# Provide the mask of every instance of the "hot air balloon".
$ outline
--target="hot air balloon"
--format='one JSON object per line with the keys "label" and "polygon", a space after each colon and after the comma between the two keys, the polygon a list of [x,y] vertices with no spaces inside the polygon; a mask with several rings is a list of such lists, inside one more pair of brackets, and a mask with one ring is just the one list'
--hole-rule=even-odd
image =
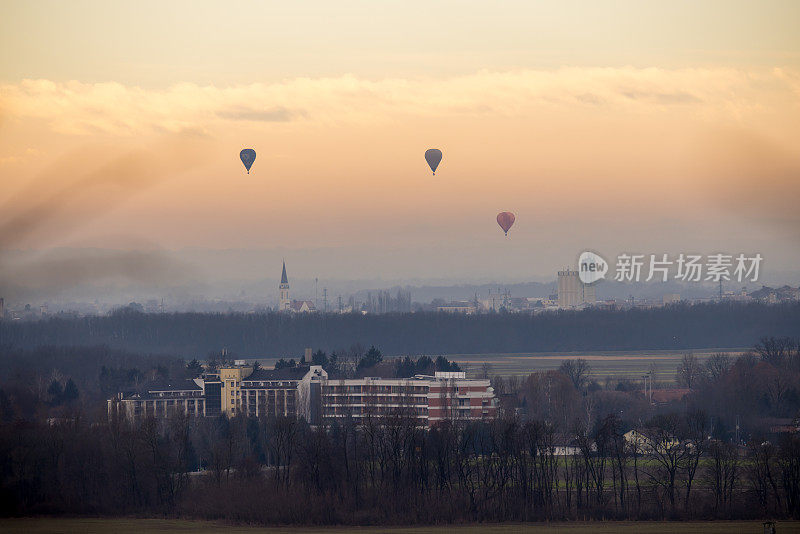
{"label": "hot air balloon", "polygon": [[256,154],[255,150],[247,148],[249,149],[243,149],[240,153],[240,158],[244,165],[247,170],[248,174],[252,165],[256,158]]}
{"label": "hot air balloon", "polygon": [[425,158],[433,173],[435,176],[435,172],[442,159],[442,154],[441,150],[437,149],[428,149],[425,153]]}
{"label": "hot air balloon", "polygon": [[506,236],[515,221],[515,215],[510,212],[502,212],[497,215],[497,222],[504,231]]}

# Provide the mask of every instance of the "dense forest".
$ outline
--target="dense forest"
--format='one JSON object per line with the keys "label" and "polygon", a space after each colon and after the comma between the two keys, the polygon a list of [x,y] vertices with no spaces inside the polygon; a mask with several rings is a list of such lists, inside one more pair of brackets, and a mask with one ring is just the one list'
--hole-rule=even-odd
{"label": "dense forest", "polygon": [[380,346],[386,355],[606,350],[673,349],[752,346],[762,336],[799,336],[800,332],[800,302],[776,305],[723,303],[718,304],[684,305],[647,309],[565,311],[533,315],[515,314],[460,315],[441,313],[414,313],[374,315],[348,314],[201,314],[195,313],[149,314],[123,309],[104,317],[57,317],[31,322],[0,321],[0,345],[29,349],[44,345],[65,346],[93,346],[100,345],[142,353],[173,354],[193,358],[224,348],[242,357],[269,357],[300,353],[305,346],[330,351],[355,344]]}

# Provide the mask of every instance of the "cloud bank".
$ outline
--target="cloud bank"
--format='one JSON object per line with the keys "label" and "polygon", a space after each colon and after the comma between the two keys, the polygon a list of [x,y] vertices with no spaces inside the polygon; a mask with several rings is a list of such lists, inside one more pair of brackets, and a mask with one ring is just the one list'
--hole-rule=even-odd
{"label": "cloud bank", "polygon": [[394,78],[371,80],[349,75],[327,78],[297,78],[278,83],[257,83],[227,86],[179,84],[163,90],[149,90],[114,82],[92,83],[29,80],[0,86],[0,108],[5,119],[34,119],[44,121],[53,131],[71,135],[106,134],[124,136],[192,130],[206,131],[226,122],[244,121],[265,122],[362,122],[385,121],[401,116],[496,115],[507,116],[524,115],[541,108],[572,108],[620,113],[669,113],[674,107],[687,108],[709,119],[723,117],[742,120],[780,108],[797,114],[800,98],[800,73],[787,69],[742,70],[723,68],[691,69],[627,68],[564,68],[551,71],[537,70],[489,71],[443,79],[412,79]]}

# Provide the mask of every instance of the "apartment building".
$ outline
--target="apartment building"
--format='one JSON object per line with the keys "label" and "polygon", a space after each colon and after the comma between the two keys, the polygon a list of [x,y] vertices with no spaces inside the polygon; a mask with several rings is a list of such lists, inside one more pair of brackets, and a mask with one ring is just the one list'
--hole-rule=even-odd
{"label": "apartment building", "polygon": [[108,401],[108,413],[122,414],[135,419],[148,416],[165,417],[178,413],[200,416],[217,416],[223,413],[230,417],[240,414],[256,417],[268,416],[301,417],[312,423],[319,422],[319,381],[327,378],[327,374],[321,366],[301,366],[279,369],[255,369],[242,363],[204,373],[202,377],[173,384],[165,383],[151,386],[144,392],[120,393]]}
{"label": "apartment building", "polygon": [[390,379],[368,377],[355,379],[327,380],[321,383],[322,416],[326,420],[349,418],[360,420],[371,417],[398,415],[415,418],[424,426],[431,426],[444,420],[480,420],[494,418],[497,414],[497,406],[493,390],[488,379],[466,379],[464,372],[437,372],[435,376],[418,375],[412,378]]}
{"label": "apartment building", "polygon": [[260,369],[253,372],[241,381],[240,389],[243,401],[241,409],[245,415],[256,417],[271,416],[302,417],[313,424],[319,423],[320,383],[328,378],[328,373],[320,366],[298,366],[270,370]]}
{"label": "apartment building", "polygon": [[218,370],[221,387],[221,411],[231,416],[236,415],[242,408],[242,392],[241,385],[243,380],[253,372],[253,367],[247,366],[242,362],[242,364],[230,367],[225,367]]}
{"label": "apartment building", "polygon": [[437,372],[435,376],[419,375],[409,378],[384,378],[370,377],[346,379],[329,379],[327,372],[320,366],[299,366],[276,369],[257,369],[244,365],[238,365],[203,374],[204,378],[150,387],[146,393],[120,394],[108,401],[109,415],[115,412],[136,419],[146,416],[165,417],[178,413],[196,416],[241,415],[252,417],[302,417],[312,425],[350,418],[359,422],[372,417],[402,416],[415,418],[421,426],[431,426],[445,420],[484,420],[497,416],[497,403],[489,379],[468,379],[463,372]]}
{"label": "apartment building", "polygon": [[133,420],[145,417],[153,417],[157,418],[168,417],[178,414],[187,414],[193,416],[200,416],[213,415],[206,412],[206,400],[201,380],[185,380],[173,383],[169,382],[164,382],[152,385],[145,392],[128,394],[120,393],[108,401],[108,413],[126,417]]}

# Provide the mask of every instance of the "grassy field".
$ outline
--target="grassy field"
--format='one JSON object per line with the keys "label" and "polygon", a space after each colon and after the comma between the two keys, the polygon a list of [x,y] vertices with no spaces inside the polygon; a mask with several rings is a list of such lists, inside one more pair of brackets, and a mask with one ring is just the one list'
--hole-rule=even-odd
{"label": "grassy field", "polygon": [[[122,534],[147,533],[177,533],[184,532],[240,534],[271,534],[338,533],[355,532],[365,534],[384,532],[395,534],[442,534],[453,532],[475,534],[483,533],[494,534],[540,533],[551,532],[562,534],[660,533],[711,534],[734,533],[760,533],[764,530],[760,521],[672,522],[604,522],[579,523],[523,524],[452,526],[446,527],[382,528],[374,527],[352,528],[320,528],[276,527],[270,528],[230,526],[223,523],[194,521],[146,519],[78,519],[27,518],[0,520],[0,531],[6,534],[85,533],[89,534],[112,533]],[[777,533],[800,532],[800,522],[777,522]]]}
{"label": "grassy field", "polygon": [[535,371],[556,370],[563,360],[582,358],[588,361],[593,379],[601,381],[607,377],[641,380],[642,375],[653,369],[656,381],[669,382],[674,380],[676,369],[685,352],[692,352],[702,364],[716,352],[725,352],[734,357],[741,353],[742,349],[704,349],[691,351],[662,351],[656,350],[644,351],[604,352],[593,351],[578,353],[573,352],[563,353],[519,353],[497,354],[452,354],[446,356],[456,362],[470,374],[478,374],[484,364],[488,363],[492,368],[491,373],[506,376],[525,376]]}
{"label": "grassy field", "polygon": [[[447,358],[458,363],[471,376],[478,376],[482,371],[482,366],[487,362],[491,367],[491,374],[506,376],[526,376],[533,372],[557,369],[563,360],[583,358],[589,361],[592,378],[600,382],[607,377],[622,379],[641,380],[643,374],[653,370],[656,382],[674,382],[676,369],[684,353],[691,352],[703,363],[714,353],[725,352],[734,357],[740,354],[745,349],[737,348],[721,348],[719,349],[702,349],[682,351],[655,350],[639,351],[604,351],[533,353],[450,354],[444,354]],[[278,358],[263,358],[258,361],[267,368],[273,367]]]}

